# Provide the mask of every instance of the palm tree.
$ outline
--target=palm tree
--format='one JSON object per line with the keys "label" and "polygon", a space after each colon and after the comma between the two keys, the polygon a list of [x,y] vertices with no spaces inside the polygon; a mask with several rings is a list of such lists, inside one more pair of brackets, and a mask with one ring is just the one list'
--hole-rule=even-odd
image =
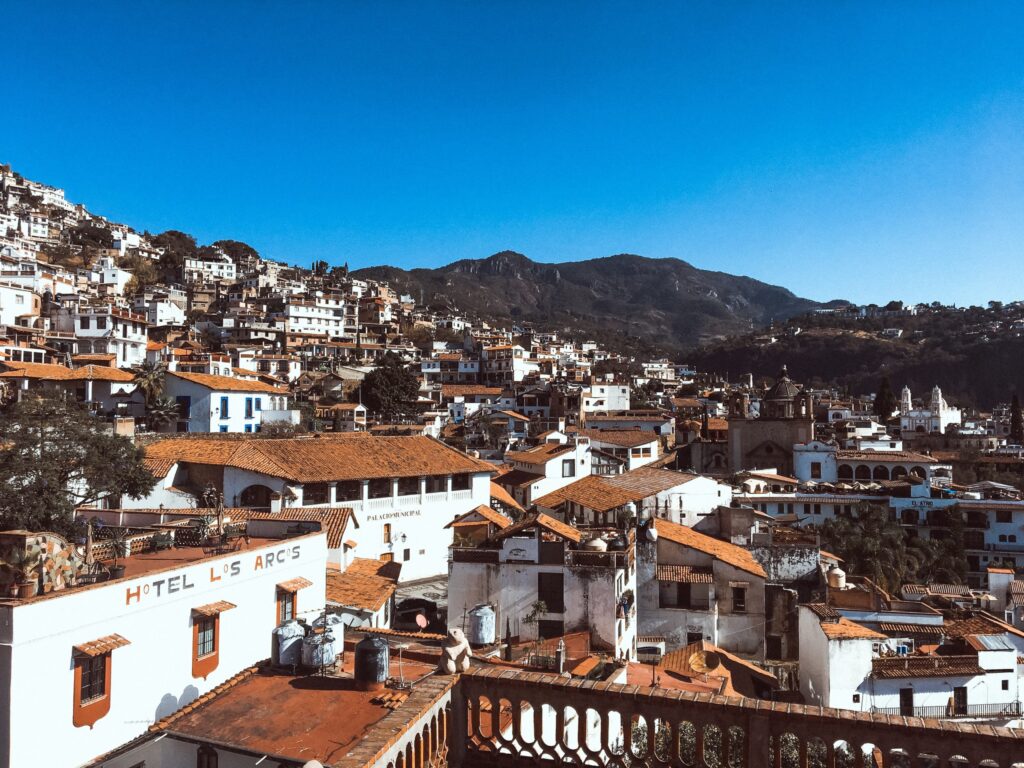
{"label": "palm tree", "polygon": [[149,429],[155,431],[160,427],[175,422],[179,417],[179,410],[177,402],[171,398],[160,395],[147,402],[146,409],[146,416]]}
{"label": "palm tree", "polygon": [[166,370],[166,365],[162,362],[154,362],[147,360],[136,368],[134,382],[136,386],[142,393],[148,406],[152,401],[163,393],[163,389]]}

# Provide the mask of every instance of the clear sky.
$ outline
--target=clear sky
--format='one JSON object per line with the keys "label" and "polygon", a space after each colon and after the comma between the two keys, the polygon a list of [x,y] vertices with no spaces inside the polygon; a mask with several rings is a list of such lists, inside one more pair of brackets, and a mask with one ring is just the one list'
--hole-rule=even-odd
{"label": "clear sky", "polygon": [[10,4],[3,11],[8,36],[0,156],[30,178],[64,187],[72,200],[140,229],[189,231],[201,241],[243,239],[269,257],[302,264],[319,258],[351,265],[435,266],[513,248],[539,261],[577,260],[625,252],[685,259],[699,267],[755,276],[814,299],[987,301],[1024,298],[1019,277],[1024,260],[1024,5],[965,2],[549,3],[519,2],[236,2]]}

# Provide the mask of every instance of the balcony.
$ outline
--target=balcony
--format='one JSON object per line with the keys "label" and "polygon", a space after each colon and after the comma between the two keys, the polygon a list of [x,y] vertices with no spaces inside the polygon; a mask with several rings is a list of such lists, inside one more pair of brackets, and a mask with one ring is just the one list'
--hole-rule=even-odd
{"label": "balcony", "polygon": [[876,714],[937,719],[1007,719],[1018,718],[1021,714],[1021,706],[1019,702],[1011,702],[1002,704],[971,704],[954,712],[946,706],[932,706],[914,707],[912,712],[899,707],[881,708],[872,708],[872,713]]}
{"label": "balcony", "polygon": [[[726,766],[742,768],[829,766],[979,765],[983,763],[1008,768],[1021,759],[1021,743],[1015,730],[916,719],[662,689],[603,683],[597,688],[592,681],[497,668],[473,669],[461,676],[452,694],[452,713],[448,720],[448,765],[454,768],[526,768],[538,765],[635,766]],[[877,747],[876,760],[867,757]]]}

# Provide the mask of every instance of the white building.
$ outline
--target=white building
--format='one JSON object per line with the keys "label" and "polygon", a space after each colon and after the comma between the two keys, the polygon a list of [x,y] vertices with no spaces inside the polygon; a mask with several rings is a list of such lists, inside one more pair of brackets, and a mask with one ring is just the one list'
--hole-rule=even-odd
{"label": "white building", "polygon": [[208,281],[222,281],[233,282],[237,277],[236,264],[225,254],[219,254],[218,256],[209,258],[186,258],[184,262],[184,275],[187,282]]}
{"label": "white building", "polygon": [[764,660],[766,611],[765,590],[766,573],[748,550],[734,544],[705,535],[690,528],[664,520],[657,519],[639,529],[637,549],[637,579],[639,599],[639,631],[641,635],[665,637],[667,648],[672,649],[703,640],[747,658]]}
{"label": "white building", "polygon": [[122,295],[125,287],[132,277],[132,273],[117,266],[113,257],[103,256],[98,259],[91,269],[89,277],[91,281],[98,284],[100,288],[116,295]]}
{"label": "white building", "polygon": [[905,386],[901,392],[900,409],[900,425],[903,433],[924,433],[929,434],[935,432],[944,434],[949,426],[962,424],[962,415],[960,409],[948,406],[939,387],[935,386],[932,391],[928,407],[924,408],[915,408],[913,402],[910,388]]}
{"label": "white building", "polygon": [[282,412],[288,410],[289,390],[258,381],[231,376],[220,376],[201,373],[168,372],[165,377],[164,393],[178,403],[178,422],[167,426],[166,431],[185,432],[252,433],[261,431],[265,412]]}
{"label": "white building", "polygon": [[139,365],[146,359],[147,325],[145,318],[110,306],[93,308],[82,308],[73,314],[74,332],[78,340],[78,353],[111,353],[115,355],[116,363],[119,367],[134,367]]}
{"label": "white building", "polygon": [[508,451],[505,456],[506,462],[511,463],[514,470],[497,478],[496,482],[505,487],[521,506],[527,507],[537,498],[574,482],[578,479],[591,474],[592,464],[590,439],[583,436],[577,436],[571,439],[562,433],[552,431],[543,444],[521,451]]}
{"label": "white building", "polygon": [[[572,632],[589,632],[592,646],[618,658],[636,659],[636,574],[632,533],[612,528],[580,530],[540,513],[505,528],[476,547],[453,548],[448,587],[449,622],[457,626],[476,605],[489,604],[495,612],[495,627],[508,627],[522,640],[559,637]],[[535,612],[537,602],[545,604],[543,612]]]}
{"label": "white building", "polygon": [[122,501],[126,507],[153,508],[167,502],[174,489],[190,488],[199,492],[211,481],[222,491],[227,505],[271,510],[286,507],[349,507],[360,524],[352,534],[358,556],[401,563],[403,581],[433,577],[447,572],[447,548],[452,544],[452,531],[443,527],[457,516],[490,502],[490,475],[493,467],[430,438],[418,436],[377,437],[362,431],[319,437],[260,440],[201,439],[197,438],[163,440],[146,447],[146,462],[160,479],[157,488],[146,498]]}
{"label": "white building", "polygon": [[[0,607],[0,689],[10,702],[37,701],[42,690],[56,702],[45,718],[32,705],[3,707],[0,767],[15,768],[45,763],[59,767],[89,764],[97,757],[145,733],[154,722],[185,707],[247,667],[267,657],[273,630],[284,616],[315,617],[324,607],[325,537],[321,532],[289,539],[265,538],[239,539],[237,550],[209,556],[196,546],[136,554],[121,560],[127,574],[113,580],[79,586],[72,585],[83,565],[71,545],[56,535],[8,532],[2,536],[7,550],[18,547],[47,553],[46,586],[55,590],[32,598],[6,600]],[[41,761],[40,752],[56,746],[58,751]]]}
{"label": "white building", "polygon": [[819,603],[799,606],[800,666],[801,691],[809,704],[867,712],[920,717],[989,719],[1006,723],[1018,718],[1022,710],[1018,658],[1024,646],[1024,633],[982,613],[967,619],[950,620],[928,606],[837,608],[829,604]]}
{"label": "white building", "polygon": [[630,410],[630,388],[628,384],[605,381],[597,381],[582,390],[580,397],[580,408],[583,413],[590,414],[610,414]]}

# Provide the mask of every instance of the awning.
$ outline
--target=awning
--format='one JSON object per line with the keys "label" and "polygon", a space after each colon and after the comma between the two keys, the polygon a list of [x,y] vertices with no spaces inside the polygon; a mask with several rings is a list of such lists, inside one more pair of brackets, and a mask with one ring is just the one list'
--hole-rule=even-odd
{"label": "awning", "polygon": [[117,634],[112,634],[88,642],[73,646],[73,650],[75,654],[91,657],[101,656],[113,650],[130,644],[130,641]]}
{"label": "awning", "polygon": [[216,602],[193,608],[191,613],[195,616],[207,618],[212,617],[238,606],[226,601],[218,601]]}
{"label": "awning", "polygon": [[357,547],[357,541],[350,539],[344,541],[344,545],[349,549],[353,549]]}
{"label": "awning", "polygon": [[312,586],[313,582],[303,577],[299,577],[280,583],[276,586],[279,590],[287,592],[296,592],[307,587]]}
{"label": "awning", "polygon": [[712,573],[710,569],[704,569],[686,565],[657,565],[656,576],[658,581],[665,582],[706,584],[712,584]]}

